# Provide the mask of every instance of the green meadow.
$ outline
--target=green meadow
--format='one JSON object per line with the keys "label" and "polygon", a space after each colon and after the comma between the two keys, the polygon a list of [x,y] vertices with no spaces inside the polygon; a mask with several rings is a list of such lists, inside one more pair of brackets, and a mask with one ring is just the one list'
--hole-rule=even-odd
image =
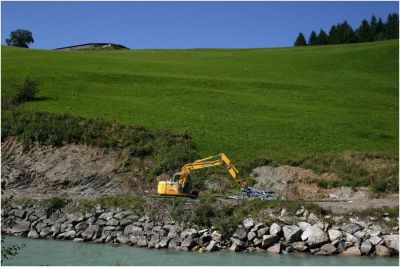
{"label": "green meadow", "polygon": [[1,56],[2,96],[11,96],[28,75],[40,82],[38,100],[22,104],[23,110],[43,110],[55,113],[64,113],[89,118],[96,118],[128,124],[137,124],[153,130],[166,128],[178,132],[187,131],[197,145],[200,155],[207,156],[225,152],[235,162],[244,163],[259,158],[282,160],[296,159],[316,153],[333,153],[347,151],[366,153],[384,153],[397,158],[398,150],[399,40],[379,42],[347,45],[261,49],[210,49],[164,50],[84,51],[55,51],[2,47]]}

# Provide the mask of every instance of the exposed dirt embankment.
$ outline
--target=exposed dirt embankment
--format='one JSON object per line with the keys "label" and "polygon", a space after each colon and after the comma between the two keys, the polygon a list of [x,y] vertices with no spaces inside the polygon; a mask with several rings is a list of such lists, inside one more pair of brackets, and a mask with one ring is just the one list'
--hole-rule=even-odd
{"label": "exposed dirt embankment", "polygon": [[126,151],[107,151],[103,149],[91,147],[84,145],[73,145],[69,144],[56,148],[49,146],[33,146],[29,151],[24,152],[21,145],[12,138],[8,138],[2,145],[2,179],[7,183],[7,189],[4,193],[5,196],[13,195],[17,197],[32,198],[39,198],[55,196],[68,197],[93,197],[106,194],[113,194],[142,193],[146,189],[142,184],[138,187],[138,179],[132,175],[132,173],[123,169],[123,163],[126,158]]}

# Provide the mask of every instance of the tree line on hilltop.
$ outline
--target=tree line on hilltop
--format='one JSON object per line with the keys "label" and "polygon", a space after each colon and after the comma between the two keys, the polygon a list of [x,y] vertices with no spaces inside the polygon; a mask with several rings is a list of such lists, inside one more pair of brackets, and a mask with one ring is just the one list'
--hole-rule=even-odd
{"label": "tree line on hilltop", "polygon": [[399,22],[397,13],[388,14],[387,22],[383,22],[381,18],[378,19],[373,15],[370,21],[364,19],[359,27],[354,30],[347,21],[342,22],[332,26],[328,35],[322,28],[317,36],[316,31],[312,31],[307,42],[303,33],[299,33],[293,46],[319,45],[338,44],[358,43],[365,42],[370,42],[384,40],[395,39],[399,38]]}

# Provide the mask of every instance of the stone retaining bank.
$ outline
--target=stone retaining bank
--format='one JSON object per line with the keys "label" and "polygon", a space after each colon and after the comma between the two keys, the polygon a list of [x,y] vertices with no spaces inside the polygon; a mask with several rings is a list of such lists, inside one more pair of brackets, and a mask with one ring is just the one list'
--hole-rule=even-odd
{"label": "stone retaining bank", "polygon": [[266,251],[270,253],[281,253],[304,252],[320,255],[327,255],[338,254],[359,256],[366,255],[387,256],[399,254],[399,242],[398,227],[390,228],[352,218],[349,222],[336,225],[326,222],[326,218],[320,218],[314,214],[302,209],[296,212],[296,216],[289,216],[284,209],[281,216],[277,217],[274,223],[266,224],[256,221],[251,218],[244,219],[232,236],[224,236],[215,229],[202,229],[196,226],[189,226],[167,219],[160,221],[154,221],[148,216],[139,216],[129,211],[123,210],[106,210],[98,205],[89,213],[73,213],[65,214],[60,211],[48,215],[45,210],[35,205],[28,204],[24,205],[11,205],[2,210],[2,232],[12,235],[25,236],[32,238],[48,238],[72,240],[78,242],[118,243],[151,248],[166,248],[184,251],[192,250],[201,252],[225,249],[233,252],[244,251]]}

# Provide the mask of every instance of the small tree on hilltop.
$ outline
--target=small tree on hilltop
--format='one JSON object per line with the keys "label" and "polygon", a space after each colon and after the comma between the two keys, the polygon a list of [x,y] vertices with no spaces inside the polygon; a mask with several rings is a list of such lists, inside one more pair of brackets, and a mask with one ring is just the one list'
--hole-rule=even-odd
{"label": "small tree on hilltop", "polygon": [[305,39],[304,34],[300,32],[294,44],[294,46],[306,46],[307,44],[307,43]]}
{"label": "small tree on hilltop", "polygon": [[321,29],[317,38],[316,44],[317,43],[319,45],[326,45],[328,42],[328,36],[325,31]]}
{"label": "small tree on hilltop", "polygon": [[315,45],[319,44],[317,42],[317,36],[315,31],[312,31],[309,38],[308,43],[308,45]]}
{"label": "small tree on hilltop", "polygon": [[34,40],[32,36],[32,32],[28,31],[30,30],[17,29],[17,30],[11,32],[10,34],[10,38],[6,39],[6,41],[7,45],[14,46],[18,47],[29,48],[29,44],[34,42]]}

